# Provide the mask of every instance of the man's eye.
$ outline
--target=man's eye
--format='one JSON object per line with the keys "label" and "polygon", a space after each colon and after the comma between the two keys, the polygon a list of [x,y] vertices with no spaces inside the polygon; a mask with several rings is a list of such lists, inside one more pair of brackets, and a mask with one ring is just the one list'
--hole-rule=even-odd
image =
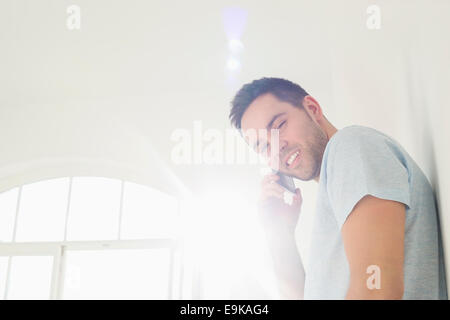
{"label": "man's eye", "polygon": [[286,120],[282,122],[278,127],[279,130],[284,124],[285,124]]}

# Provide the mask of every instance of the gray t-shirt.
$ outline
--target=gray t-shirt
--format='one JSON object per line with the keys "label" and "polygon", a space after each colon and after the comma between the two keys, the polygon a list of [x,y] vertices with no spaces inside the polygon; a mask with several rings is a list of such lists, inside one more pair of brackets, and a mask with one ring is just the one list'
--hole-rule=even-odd
{"label": "gray t-shirt", "polygon": [[322,160],[316,207],[311,238],[308,263],[305,267],[305,299],[344,299],[348,290],[350,275],[348,262],[345,253],[341,233],[342,226],[358,201],[369,194],[379,198],[401,202],[406,205],[404,252],[404,292],[403,299],[447,299],[441,236],[433,192],[431,186],[422,171],[408,154],[396,141],[375,129],[359,126],[351,126],[337,131],[327,144]]}

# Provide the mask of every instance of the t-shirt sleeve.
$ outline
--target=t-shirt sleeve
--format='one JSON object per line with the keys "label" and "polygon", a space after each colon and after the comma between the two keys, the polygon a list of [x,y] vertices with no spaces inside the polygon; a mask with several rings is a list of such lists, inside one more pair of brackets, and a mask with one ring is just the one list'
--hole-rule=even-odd
{"label": "t-shirt sleeve", "polygon": [[332,208],[340,229],[355,206],[365,195],[371,195],[383,199],[397,201],[403,203],[409,208],[410,202],[409,174],[407,168],[395,150],[395,146],[389,143],[385,137],[375,134],[359,134],[355,132],[343,136],[337,141],[328,158],[327,171],[327,190]]}

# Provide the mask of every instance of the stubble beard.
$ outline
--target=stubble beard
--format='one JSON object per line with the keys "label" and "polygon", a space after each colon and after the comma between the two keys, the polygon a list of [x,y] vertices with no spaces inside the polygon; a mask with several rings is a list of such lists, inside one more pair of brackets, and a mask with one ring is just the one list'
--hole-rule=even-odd
{"label": "stubble beard", "polygon": [[[324,131],[323,131],[315,125],[313,124],[312,138],[302,150],[303,156],[303,160],[310,158],[311,160],[310,166],[308,163],[303,163],[303,167],[297,167],[298,173],[293,175],[295,177],[303,181],[309,181],[314,179],[320,175],[321,166],[324,152],[328,142],[328,138]],[[305,169],[307,170],[305,173]]]}

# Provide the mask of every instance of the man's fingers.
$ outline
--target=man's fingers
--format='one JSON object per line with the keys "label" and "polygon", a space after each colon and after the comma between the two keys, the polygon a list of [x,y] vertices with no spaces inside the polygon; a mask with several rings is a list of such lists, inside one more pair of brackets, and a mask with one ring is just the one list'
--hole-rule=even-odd
{"label": "man's fingers", "polygon": [[[284,193],[286,190],[280,185],[276,182],[280,177],[276,174],[269,174],[263,177],[261,184],[261,195],[260,199],[263,201],[271,197],[274,197],[283,200],[284,198]],[[293,200],[296,203],[302,203],[302,196],[300,188],[296,188],[295,193]]]}
{"label": "man's fingers", "polygon": [[283,199],[283,195],[280,195],[279,193],[271,191],[269,191],[265,192],[262,196],[262,200],[264,201],[272,197],[279,199]]}
{"label": "man's fingers", "polygon": [[277,183],[268,183],[270,184],[266,184],[262,189],[264,193],[264,191],[269,191],[282,195],[284,192],[285,191],[283,187],[282,187]]}
{"label": "man's fingers", "polygon": [[277,188],[276,186],[269,186],[262,190],[262,200],[264,200],[270,197],[275,197],[281,199],[285,198],[284,197],[284,191],[281,187]]}

